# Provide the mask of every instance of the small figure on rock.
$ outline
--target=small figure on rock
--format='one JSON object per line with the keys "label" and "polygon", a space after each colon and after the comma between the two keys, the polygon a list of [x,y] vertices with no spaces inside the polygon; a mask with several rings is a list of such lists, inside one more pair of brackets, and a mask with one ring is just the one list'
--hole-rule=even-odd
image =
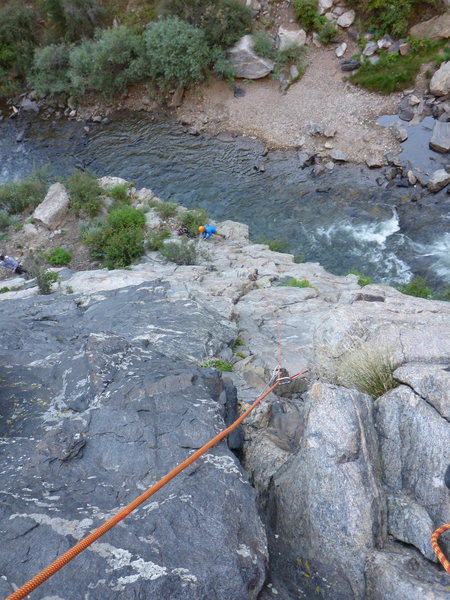
{"label": "small figure on rock", "polygon": [[204,225],[199,227],[198,229],[201,233],[203,239],[207,239],[211,238],[213,234],[216,234],[225,239],[225,235],[218,233],[216,227],[206,224]]}
{"label": "small figure on rock", "polygon": [[12,257],[5,255],[0,254],[0,264],[5,268],[14,272],[15,273],[20,275],[28,272],[17,260]]}

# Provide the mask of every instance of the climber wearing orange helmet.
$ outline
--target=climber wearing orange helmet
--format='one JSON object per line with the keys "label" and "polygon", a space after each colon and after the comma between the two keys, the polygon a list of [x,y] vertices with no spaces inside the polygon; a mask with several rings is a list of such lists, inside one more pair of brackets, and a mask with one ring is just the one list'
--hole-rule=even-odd
{"label": "climber wearing orange helmet", "polygon": [[201,233],[203,239],[210,239],[213,234],[217,233],[217,229],[214,226],[206,224],[202,226],[197,227],[199,228],[198,229]]}

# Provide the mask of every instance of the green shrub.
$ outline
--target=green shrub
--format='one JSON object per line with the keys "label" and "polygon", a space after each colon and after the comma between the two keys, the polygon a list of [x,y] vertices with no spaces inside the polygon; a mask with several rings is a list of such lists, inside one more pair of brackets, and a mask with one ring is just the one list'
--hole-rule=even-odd
{"label": "green shrub", "polygon": [[105,227],[113,232],[116,231],[133,228],[144,229],[146,221],[145,215],[142,211],[130,206],[126,206],[110,212],[106,219]]}
{"label": "green shrub", "polygon": [[39,174],[32,174],[21,182],[14,182],[5,184],[0,187],[0,210],[10,214],[16,214],[20,213],[29,207],[35,207],[44,199],[47,188],[47,184],[44,180],[40,178]]}
{"label": "green shrub", "polygon": [[66,265],[70,263],[72,257],[70,253],[66,250],[60,247],[55,247],[48,253],[44,253],[43,256],[46,262],[51,265],[56,267],[58,266],[62,266]]}
{"label": "green shrub", "polygon": [[59,277],[57,273],[45,270],[46,271],[41,271],[36,275],[36,279],[38,286],[39,294],[47,295],[52,293],[52,284],[59,282]]}
{"label": "green shrub", "polygon": [[291,278],[288,280],[280,283],[280,286],[285,286],[301,288],[310,288],[312,287],[309,281],[306,279],[299,280],[295,278]]}
{"label": "green shrub", "polygon": [[100,24],[105,12],[100,0],[42,0],[43,7],[47,14],[50,23],[53,27],[57,35],[63,37],[69,41],[75,41],[83,37],[91,37],[96,29]]}
{"label": "green shrub", "polygon": [[109,197],[113,198],[116,202],[124,204],[129,204],[130,200],[128,192],[129,192],[129,188],[127,184],[118,184],[113,186],[110,190],[106,192]]}
{"label": "green shrub", "polygon": [[89,247],[92,258],[104,260],[104,265],[109,268],[125,267],[136,261],[144,253],[144,238],[145,216],[143,212],[130,206],[125,206],[111,212],[101,224],[85,229],[82,235],[82,242]]}
{"label": "green shrub", "polygon": [[289,247],[287,240],[280,238],[270,240],[260,237],[258,239],[258,243],[264,244],[268,246],[270,250],[275,252],[284,253],[288,251]]}
{"label": "green shrub", "polygon": [[65,181],[65,185],[68,191],[70,199],[70,209],[77,215],[86,215],[92,217],[99,214],[103,203],[101,197],[102,190],[95,176],[89,172],[83,171],[76,171]]}
{"label": "green shrub", "polygon": [[318,29],[324,17],[318,14],[317,9],[317,4],[316,0],[293,0],[294,16],[297,22],[299,22],[306,31],[310,32]]}
{"label": "green shrub", "polygon": [[145,57],[146,73],[155,88],[164,92],[173,87],[183,87],[187,88],[204,80],[206,76],[208,66],[211,60],[210,51],[203,31],[175,17],[171,17],[148,24],[144,35],[146,51]]}
{"label": "green shrub", "polygon": [[230,86],[234,85],[236,73],[235,67],[231,63],[228,59],[225,51],[218,47],[216,47],[211,50],[211,56],[213,64],[213,70],[217,77],[226,81]]}
{"label": "green shrub", "polygon": [[253,47],[254,52],[259,56],[264,58],[275,59],[277,54],[274,41],[272,37],[264,30],[258,30],[252,35]]}
{"label": "green shrub", "polygon": [[176,204],[169,202],[161,202],[156,204],[154,208],[155,212],[163,219],[167,219],[176,215],[178,208]]}
{"label": "green shrub", "polygon": [[7,229],[10,224],[11,220],[10,216],[5,212],[4,211],[0,211],[0,230],[4,230]]}
{"label": "green shrub", "polygon": [[171,233],[167,229],[163,229],[158,231],[153,231],[147,236],[146,241],[146,247],[150,250],[155,251],[159,250],[163,245],[165,240],[171,237]]}
{"label": "green shrub", "polygon": [[4,286],[0,288],[0,294],[3,293],[9,292],[10,290],[10,288],[6,286]]}
{"label": "green shrub", "polygon": [[429,298],[431,295],[431,288],[427,284],[427,280],[423,277],[416,277],[406,284],[399,286],[398,289],[401,293],[412,296],[423,298]]}
{"label": "green shrub", "polygon": [[82,94],[87,90],[94,90],[107,94],[111,94],[123,91],[128,84],[137,81],[145,77],[144,50],[143,38],[130,28],[125,25],[121,25],[110,29],[98,30],[95,40],[84,41],[80,46],[73,48],[70,54],[70,64],[69,75],[74,95]]}
{"label": "green shrub", "polygon": [[205,367],[213,367],[220,371],[227,372],[232,372],[233,370],[233,365],[220,359],[211,359],[206,361],[200,366]]}
{"label": "green shrub", "polygon": [[363,287],[372,283],[372,278],[369,276],[364,275],[358,271],[354,269],[353,269],[348,272],[348,274],[353,274],[357,276],[358,278],[357,283],[362,287]]}
{"label": "green shrub", "polygon": [[320,40],[322,44],[327,45],[336,41],[339,36],[339,32],[335,24],[331,21],[325,18],[325,20],[321,22],[317,30],[318,35]]}
{"label": "green shrub", "polygon": [[208,222],[209,216],[206,210],[201,208],[195,208],[186,211],[181,214],[180,220],[180,224],[188,229],[189,233],[192,235],[198,235],[198,227]]}
{"label": "green shrub", "polygon": [[356,73],[350,77],[350,81],[368,89],[386,94],[401,90],[413,85],[418,72],[422,64],[431,60],[436,56],[437,48],[442,44],[441,42],[429,42],[416,45],[417,50],[405,56],[393,53],[381,55],[379,60],[376,64],[372,64],[366,59]]}
{"label": "green shrub", "polygon": [[33,48],[37,38],[37,15],[33,8],[22,2],[10,1],[0,8],[0,92],[8,93],[20,89],[20,84],[16,79],[25,77],[32,63],[33,57]]}
{"label": "green shrub", "polygon": [[175,241],[164,243],[159,250],[159,252],[163,258],[170,262],[174,262],[180,265],[193,265],[197,264],[198,258],[198,252],[196,243],[184,237],[177,241]]}
{"label": "green shrub", "polygon": [[32,73],[29,80],[39,96],[54,95],[64,93],[68,93],[70,81],[68,75],[70,47],[66,44],[54,44],[43,48],[37,48],[34,55],[34,60],[32,69]]}
{"label": "green shrub", "polygon": [[206,40],[211,47],[217,45],[225,48],[229,48],[244,35],[250,31],[252,19],[250,9],[238,0],[163,0],[160,4],[160,9],[163,13],[177,16],[192,25],[201,29],[205,32]]}

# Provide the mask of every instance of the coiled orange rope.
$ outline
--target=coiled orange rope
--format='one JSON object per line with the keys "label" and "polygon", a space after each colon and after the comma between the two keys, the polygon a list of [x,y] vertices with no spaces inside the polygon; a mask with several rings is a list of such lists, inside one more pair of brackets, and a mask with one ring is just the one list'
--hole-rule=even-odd
{"label": "coiled orange rope", "polygon": [[438,544],[438,539],[441,534],[450,529],[450,523],[447,523],[434,531],[431,537],[431,545],[434,551],[446,572],[450,575],[450,563],[445,556],[441,550]]}
{"label": "coiled orange rope", "polygon": [[222,431],[163,477],[115,515],[98,528],[89,534],[20,588],[5,599],[8,600],[21,600],[25,597],[64,566],[127,516],[139,506],[200,457],[208,450],[214,446],[240,425],[251,412],[257,407],[259,403],[281,383],[287,383],[287,379],[295,379],[304,373],[299,373],[291,377],[279,378],[279,366],[275,374],[276,380],[267,390],[258,397],[234,423]]}

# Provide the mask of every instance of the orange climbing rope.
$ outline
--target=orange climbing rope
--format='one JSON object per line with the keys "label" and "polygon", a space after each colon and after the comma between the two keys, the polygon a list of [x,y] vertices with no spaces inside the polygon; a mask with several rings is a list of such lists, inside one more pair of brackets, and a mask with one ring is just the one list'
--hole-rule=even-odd
{"label": "orange climbing rope", "polygon": [[438,539],[441,534],[450,529],[450,523],[447,523],[435,530],[431,537],[431,543],[433,550],[447,573],[450,575],[450,563],[445,556],[441,550],[438,544]]}
{"label": "orange climbing rope", "polygon": [[185,460],[173,469],[110,519],[77,543],[24,585],[5,599],[8,600],[21,600],[25,597],[64,566],[127,516],[139,506],[200,457],[208,450],[214,446],[240,425],[245,419],[258,405],[261,401],[279,385],[290,382],[305,373],[299,373],[289,377],[279,378],[280,366],[275,370],[268,387],[237,420],[209,441]]}

